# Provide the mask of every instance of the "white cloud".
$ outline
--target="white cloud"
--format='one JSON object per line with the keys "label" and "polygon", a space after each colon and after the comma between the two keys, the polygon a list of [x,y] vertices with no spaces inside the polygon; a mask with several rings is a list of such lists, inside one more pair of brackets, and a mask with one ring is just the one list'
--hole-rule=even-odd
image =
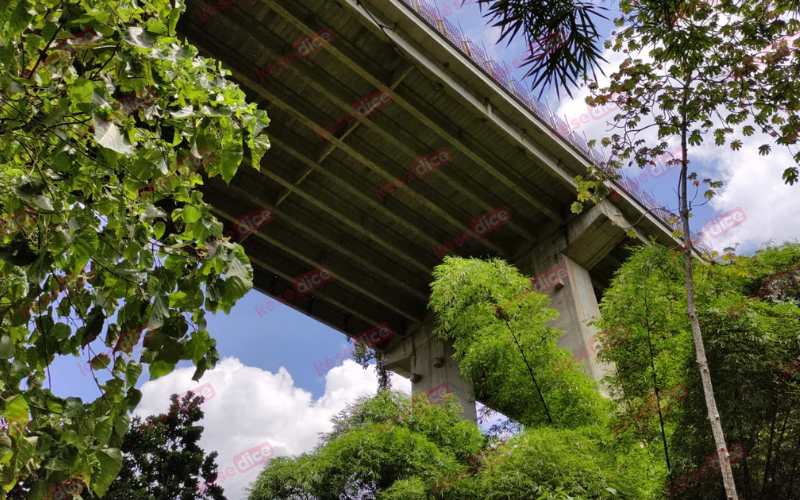
{"label": "white cloud", "polygon": [[[142,385],[143,398],[134,415],[144,416],[167,412],[169,404],[169,396],[173,393],[182,393],[208,383],[213,387],[214,396],[202,405],[205,415],[200,424],[205,428],[199,445],[208,453],[218,451],[217,462],[220,474],[231,468],[235,474],[229,479],[217,482],[225,489],[226,496],[232,500],[245,498],[245,489],[257,476],[260,466],[240,473],[233,462],[236,455],[269,442],[276,456],[293,456],[312,450],[318,441],[319,433],[332,431],[331,418],[359,397],[375,393],[378,389],[374,365],[365,371],[350,359],[326,373],[325,394],[315,401],[310,392],[296,386],[289,372],[283,366],[275,373],[245,365],[235,358],[224,358],[213,371],[206,372],[199,383],[190,380],[195,368],[181,368],[168,375]],[[410,393],[411,385],[407,379],[392,375],[392,388]]]}
{"label": "white cloud", "polygon": [[[692,224],[693,231],[704,231],[704,223],[713,216],[719,216],[741,206],[747,220],[716,238],[709,238],[707,242],[714,250],[721,251],[726,247],[738,244],[737,253],[752,252],[770,240],[779,243],[800,238],[800,225],[794,222],[800,209],[799,186],[786,186],[780,176],[784,169],[794,164],[790,150],[777,144],[768,136],[758,133],[751,137],[736,137],[744,141],[740,151],[732,151],[728,144],[720,147],[716,146],[711,135],[707,133],[701,146],[689,148],[690,171],[697,171],[700,179],[709,178],[723,181],[724,185],[708,205],[711,213],[698,214],[697,209]],[[611,111],[604,115],[598,111],[592,116],[584,100],[591,92],[585,86],[574,93],[576,99],[563,99],[553,110],[562,120],[566,118],[570,128],[586,134],[588,139],[598,139],[598,150],[600,138],[613,134],[607,121],[612,119],[616,112]],[[653,178],[641,186],[647,191],[661,184],[665,188],[658,198],[661,203],[674,209],[677,205],[676,189],[678,178],[676,173],[655,182]],[[615,72],[627,55],[605,49],[602,55],[608,62],[601,64],[606,75]],[[654,128],[636,137],[645,140],[647,144],[655,144],[658,138]],[[770,156],[758,156],[758,145],[770,142],[773,146]],[[627,168],[623,171],[632,177],[647,171],[636,168]],[[694,202],[696,207],[704,202],[702,188]],[[680,146],[677,138],[670,138],[670,149]],[[608,85],[608,77],[601,77],[597,83],[602,87]],[[643,53],[636,56],[647,61],[648,55]]]}
{"label": "white cloud", "polygon": [[[740,243],[737,250],[751,251],[757,249],[771,239],[776,243],[797,239],[800,234],[800,226],[796,222],[796,215],[800,210],[799,186],[784,185],[781,175],[784,169],[794,163],[788,150],[783,146],[774,146],[771,154],[767,157],[758,155],[758,146],[766,142],[766,136],[758,135],[743,139],[742,151],[733,151],[727,146],[717,147],[709,143],[695,149],[695,156],[705,165],[710,166],[706,173],[724,182],[724,186],[711,202],[714,214],[722,214],[740,206],[746,216],[746,220],[723,235],[709,240],[716,251]],[[704,221],[698,221],[698,230]]]}

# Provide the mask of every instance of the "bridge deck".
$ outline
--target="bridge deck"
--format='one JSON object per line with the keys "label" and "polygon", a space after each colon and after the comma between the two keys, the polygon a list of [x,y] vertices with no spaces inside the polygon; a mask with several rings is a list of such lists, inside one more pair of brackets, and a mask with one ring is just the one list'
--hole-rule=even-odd
{"label": "bridge deck", "polygon": [[[477,217],[506,206],[511,219],[488,234],[455,248],[451,255],[500,256],[511,262],[576,219],[568,208],[575,199],[574,177],[591,165],[585,156],[566,141],[557,137],[540,118],[420,16],[400,0],[362,0],[363,9],[353,0],[261,0],[249,5],[243,0],[211,13],[204,2],[189,0],[178,30],[206,55],[221,60],[252,101],[267,110],[272,121],[268,130],[272,146],[257,171],[245,164],[229,186],[216,177],[203,188],[228,232],[236,219],[268,205],[275,216],[243,243],[256,271],[255,288],[273,297],[292,289],[292,281],[326,264],[334,276],[311,293],[285,302],[338,330],[353,335],[386,322],[399,338],[424,318],[432,268],[439,263],[443,245],[473,229]],[[447,147],[451,160],[436,171],[381,196],[379,189],[419,164],[414,160]],[[624,241],[592,258],[590,269],[598,293],[627,254]],[[304,38],[329,28],[333,41],[306,58],[286,58]],[[390,89],[391,99],[363,119],[353,117],[360,101],[383,89]],[[669,245],[671,228],[652,215],[645,215],[636,227]],[[625,195],[615,205],[628,220],[638,219],[644,209],[633,197]],[[322,132],[328,124],[333,134]]]}

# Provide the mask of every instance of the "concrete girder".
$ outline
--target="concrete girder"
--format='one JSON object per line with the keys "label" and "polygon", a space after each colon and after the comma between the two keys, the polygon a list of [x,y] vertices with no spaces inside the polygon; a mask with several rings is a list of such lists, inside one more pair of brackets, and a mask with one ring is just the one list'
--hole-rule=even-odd
{"label": "concrete girder", "polygon": [[[394,101],[430,129],[449,142],[492,175],[528,203],[535,207],[551,219],[562,223],[563,218],[556,208],[557,204],[545,193],[536,187],[523,182],[520,178],[514,179],[510,177],[511,168],[495,155],[476,142],[467,145],[461,138],[447,130],[446,126],[436,122],[417,105],[413,104],[414,96],[394,93]],[[377,89],[389,86],[379,75],[375,75],[357,63],[355,57],[332,44],[326,47],[330,53]],[[317,32],[275,0],[261,0],[300,31],[308,35]],[[346,0],[356,12],[358,8],[354,0]],[[502,173],[494,165],[502,165],[507,172]],[[462,98],[475,100],[471,95],[458,95]],[[460,90],[466,93],[466,90],[458,86]],[[493,118],[486,114],[487,119]]]}
{"label": "concrete girder", "polygon": [[[281,232],[273,225],[266,226],[270,231],[257,230],[253,234],[257,239],[267,243],[308,264],[310,270],[329,265],[333,274],[333,281],[339,281],[388,309],[412,321],[416,321],[424,312],[424,305],[413,304],[398,297],[396,293],[382,290],[380,295],[373,293],[366,285],[369,280],[365,281],[356,277],[358,273],[345,274],[340,271],[348,266],[341,263],[338,258],[331,257],[319,258],[313,258],[290,247],[285,243],[290,239],[282,235],[274,234]],[[232,223],[237,217],[228,213],[215,206],[215,212]],[[308,247],[308,245],[299,244],[300,247]],[[322,254],[327,253],[324,249]]]}
{"label": "concrete girder", "polygon": [[[361,246],[349,244],[345,241],[334,241],[335,236],[323,234],[324,227],[315,228],[308,225],[312,220],[310,215],[307,219],[308,223],[302,222],[285,211],[271,207],[271,210],[277,218],[290,224],[302,234],[308,234],[315,238],[323,248],[330,248],[361,263],[362,267],[369,270],[375,277],[379,276],[387,282],[395,283],[405,291],[424,302],[428,300],[428,294],[423,291],[427,289],[427,284],[421,282],[417,287],[413,287],[396,275],[389,274],[386,269],[393,269],[393,263],[387,259],[383,267],[374,264],[369,260],[376,257],[367,254]],[[206,180],[207,184],[214,189],[227,192],[232,191],[236,197],[246,200],[256,206],[263,202],[245,190],[232,184],[225,186],[221,180],[215,178]],[[264,229],[269,230],[268,225]],[[297,209],[293,213],[297,213]]]}

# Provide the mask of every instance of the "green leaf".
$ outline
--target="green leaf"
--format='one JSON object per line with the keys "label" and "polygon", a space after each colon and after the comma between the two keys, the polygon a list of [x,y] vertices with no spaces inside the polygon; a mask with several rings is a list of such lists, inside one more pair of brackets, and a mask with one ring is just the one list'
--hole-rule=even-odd
{"label": "green leaf", "polygon": [[130,422],[131,420],[129,414],[121,414],[116,417],[114,421],[114,430],[115,434],[119,437],[123,437],[128,430],[130,426]]}
{"label": "green leaf", "polygon": [[85,107],[87,112],[91,110],[90,106],[92,103],[95,90],[99,88],[97,84],[88,80],[83,77],[79,77],[73,85],[68,87],[68,94],[71,105],[81,109]]}
{"label": "green leaf", "polygon": [[4,39],[11,39],[14,35],[4,28],[6,24],[12,16],[12,14],[20,4],[26,4],[21,0],[6,0],[0,7],[0,34],[2,34]]}
{"label": "green leaf", "polygon": [[228,106],[203,106],[201,109],[201,114],[212,117],[227,117],[231,116],[231,108]]}
{"label": "green leaf", "polygon": [[54,327],[51,333],[55,339],[60,342],[64,340],[69,336],[71,332],[71,328],[67,325],[63,323],[57,323]]}
{"label": "green leaf", "polygon": [[97,143],[106,148],[123,155],[131,155],[134,151],[131,143],[126,135],[122,134],[119,128],[111,121],[104,120],[101,116],[92,111],[95,131],[95,139]]}
{"label": "green leaf", "polygon": [[[30,3],[28,0],[20,0],[17,4],[10,16],[8,27],[4,34],[4,38],[9,39],[21,32],[30,24],[33,14],[29,13]],[[11,2],[13,5],[15,2]]]}
{"label": "green leaf", "polygon": [[74,273],[80,272],[87,264],[99,247],[99,237],[96,231],[92,228],[89,228],[77,234],[72,246],[75,259],[73,267],[71,271]]}
{"label": "green leaf", "polygon": [[30,411],[28,403],[22,395],[14,395],[6,400],[6,405],[3,417],[9,425],[10,430],[14,430],[18,432],[26,427],[29,421],[29,415]]}
{"label": "green leaf", "polygon": [[117,476],[122,468],[122,455],[119,449],[109,448],[97,451],[95,454],[100,466],[100,470],[93,474],[91,478],[91,489],[98,496],[102,497],[108,489],[111,483]]}
{"label": "green leaf", "polygon": [[157,329],[162,327],[165,320],[169,317],[168,298],[164,293],[159,290],[158,292],[154,294],[153,303],[148,321],[151,325],[151,329]]}
{"label": "green leaf", "polygon": [[198,209],[191,205],[186,205],[183,210],[182,217],[183,221],[188,224],[193,223],[200,219],[202,215]]}
{"label": "green leaf", "polygon": [[133,26],[128,28],[123,37],[124,40],[132,45],[142,48],[152,48],[159,39],[158,33],[149,32],[140,27]]}
{"label": "green leaf", "polygon": [[252,165],[255,168],[260,168],[260,163],[263,156],[270,147],[270,143],[268,138],[263,135],[255,138],[253,142],[250,146],[251,149]]}
{"label": "green leaf", "polygon": [[126,383],[128,388],[134,387],[140,376],[143,368],[141,364],[133,360],[130,360],[126,368]]}
{"label": "green leaf", "polygon": [[110,359],[107,354],[101,353],[93,358],[90,363],[92,368],[95,370],[100,370],[106,368],[110,363]]}
{"label": "green leaf", "polygon": [[[10,452],[12,448],[12,442],[8,435],[5,431],[0,431],[0,459],[4,459],[7,455],[10,459]],[[0,460],[0,463],[3,463],[3,460]]]}
{"label": "green leaf", "polygon": [[152,362],[149,367],[150,380],[155,380],[159,378],[172,372],[177,364],[167,362],[167,361],[160,360]]}
{"label": "green leaf", "polygon": [[113,419],[109,416],[104,416],[99,419],[95,426],[93,435],[97,439],[99,443],[103,444],[107,443],[111,436],[112,431],[113,427]]}
{"label": "green leaf", "polygon": [[197,364],[195,372],[192,377],[192,381],[199,381],[207,370],[207,362],[205,358],[202,358]]}
{"label": "green leaf", "polygon": [[195,116],[193,105],[189,105],[184,107],[177,111],[170,112],[170,116],[175,119],[180,119],[187,118]]}
{"label": "green leaf", "polygon": [[54,209],[51,200],[47,197],[43,195],[37,195],[32,198],[31,201],[34,205],[44,210],[51,211]]}
{"label": "green leaf", "polygon": [[159,221],[155,223],[154,230],[155,237],[158,241],[161,239],[165,231],[166,226],[163,222]]}
{"label": "green leaf", "polygon": [[0,359],[9,359],[15,356],[15,346],[10,336],[4,334],[0,340]]}
{"label": "green leaf", "polygon": [[83,332],[81,343],[81,347],[84,347],[95,340],[102,331],[106,317],[101,307],[94,307],[87,318],[86,326]]}
{"label": "green leaf", "polygon": [[234,253],[225,274],[225,293],[224,298],[227,303],[232,304],[245,295],[253,286],[253,271],[248,259],[239,247],[240,252]]}
{"label": "green leaf", "polygon": [[75,418],[84,415],[85,409],[81,399],[74,397],[68,397],[65,402],[63,412],[63,416],[69,418]]}
{"label": "green leaf", "polygon": [[59,448],[57,453],[46,462],[44,466],[45,469],[59,471],[71,469],[75,462],[77,457],[78,449],[73,446]]}
{"label": "green leaf", "polygon": [[45,192],[46,188],[45,182],[38,178],[29,178],[13,188],[13,192],[22,199],[28,203],[32,202],[33,197],[41,195]]}
{"label": "green leaf", "polygon": [[192,334],[192,338],[187,344],[186,353],[193,361],[196,365],[203,358],[208,350],[212,347],[211,338],[208,332],[204,331],[197,331]]}
{"label": "green leaf", "polygon": [[243,158],[243,153],[240,146],[237,150],[225,150],[219,155],[220,159],[220,165],[222,178],[226,183],[230,183],[238,168]]}

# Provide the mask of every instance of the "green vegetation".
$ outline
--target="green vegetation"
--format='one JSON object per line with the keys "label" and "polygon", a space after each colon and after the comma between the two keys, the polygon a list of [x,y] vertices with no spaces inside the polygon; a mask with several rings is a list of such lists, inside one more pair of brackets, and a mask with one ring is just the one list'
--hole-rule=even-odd
{"label": "green vegetation", "polygon": [[[359,401],[334,419],[335,427],[312,453],[293,458],[272,459],[253,486],[249,500],[304,498],[325,499],[357,498],[362,494],[381,499],[441,498],[446,499],[653,499],[670,497],[670,483],[681,499],[719,499],[724,489],[713,436],[707,422],[705,400],[686,309],[683,254],[657,245],[638,248],[617,273],[602,301],[598,330],[624,324],[630,333],[626,341],[607,346],[598,357],[615,367],[604,382],[614,397],[606,401],[580,365],[570,363],[561,378],[554,377],[551,363],[571,355],[554,344],[559,332],[544,325],[556,316],[547,296],[531,291],[529,279],[501,260],[447,258],[436,268],[431,305],[438,317],[436,333],[454,344],[463,376],[477,395],[482,394],[520,424],[515,432],[492,432],[482,437],[478,429],[462,420],[456,396],[449,396],[444,404],[420,407],[400,393],[383,390],[376,397]],[[800,374],[780,371],[800,356],[800,244],[788,245],[696,268],[695,275],[699,319],[707,335],[707,356],[725,432],[745,451],[744,456],[731,455],[733,476],[746,499],[792,498],[800,494],[800,418],[791,411],[800,403]],[[495,448],[495,458],[476,468],[474,454]],[[553,422],[548,421],[541,398],[548,403]],[[786,276],[781,287],[775,285],[775,275]]]}
{"label": "green vegetation", "polygon": [[607,402],[598,394],[594,383],[574,364],[558,375],[551,367],[571,358],[571,354],[555,345],[561,332],[546,325],[547,320],[555,319],[558,313],[550,307],[550,300],[546,295],[535,293],[529,279],[500,259],[489,261],[445,257],[443,264],[435,269],[430,306],[437,314],[439,321],[434,334],[443,340],[452,341],[463,378],[474,388],[476,398],[490,407],[527,426],[550,424],[559,427],[575,427],[600,420],[607,411]]}
{"label": "green vegetation", "polygon": [[[728,446],[712,381],[713,371],[708,364],[706,338],[699,317],[690,221],[695,207],[713,198],[724,183],[690,170],[696,148],[711,136],[716,146],[728,145],[734,152],[743,148],[743,138],[754,135],[758,126],[765,141],[758,149],[760,155],[768,156],[774,142],[787,148],[796,143],[800,122],[800,87],[796,84],[800,69],[798,41],[790,49],[786,41],[800,29],[800,23],[793,14],[797,5],[786,2],[693,2],[688,9],[671,10],[672,5],[657,1],[621,0],[621,16],[614,21],[618,29],[613,39],[605,42],[606,47],[627,54],[616,72],[611,74],[608,86],[600,89],[596,81],[589,84],[595,96],[586,100],[592,105],[604,105],[613,100],[621,109],[613,118],[615,134],[603,140],[603,146],[611,146],[611,161],[602,168],[590,167],[586,175],[577,177],[579,194],[572,211],[580,213],[586,200],[602,203],[610,185],[605,181],[619,177],[616,170],[626,165],[644,168],[677,143],[682,153],[680,158],[671,157],[667,164],[681,167],[677,186],[677,211],[671,215],[675,238],[682,238],[686,313],[690,324],[708,417],[717,450],[726,464]],[[726,466],[721,471],[728,500],[738,499],[731,468]],[[785,167],[782,176],[787,185],[798,181],[800,153],[795,153],[793,164]]]}
{"label": "green vegetation", "polygon": [[[204,397],[188,393],[182,401],[178,401],[178,395],[173,395],[168,413],[149,417],[143,421],[138,417],[134,417],[129,431],[125,434],[122,446],[123,466],[119,475],[112,483],[103,498],[112,500],[176,498],[199,500],[225,500],[221,486],[214,484],[217,478],[216,451],[206,456],[197,444],[202,435],[203,427],[194,425],[204,417],[200,407]],[[16,485],[8,494],[8,498],[18,500],[27,499],[30,488],[36,483],[32,475],[24,484]],[[80,493],[83,498],[99,499],[84,487]],[[45,469],[38,474],[46,474]],[[60,497],[51,495],[54,500]]]}
{"label": "green vegetation", "polygon": [[482,437],[475,425],[462,419],[459,402],[452,395],[442,404],[398,422],[386,432],[379,432],[375,425],[409,408],[409,397],[384,389],[374,398],[361,400],[336,418],[334,431],[324,437],[315,452],[294,458],[283,457],[272,459],[251,488],[249,500],[302,498],[328,500],[360,497],[400,500],[430,498],[479,500],[484,499],[566,499],[568,494],[575,498],[651,498],[646,490],[654,484],[645,478],[657,475],[647,469],[647,452],[634,443],[617,443],[607,430],[597,427],[566,430],[545,427],[529,430],[505,441],[489,459],[476,466],[480,452],[498,444],[498,440]]}
{"label": "green vegetation", "polygon": [[[673,219],[685,246],[677,255],[661,247],[636,249],[604,294],[599,331],[624,325],[631,336],[624,342],[606,345],[600,358],[615,365],[607,384],[615,398],[602,398],[597,386],[557,343],[561,332],[547,325],[557,314],[521,273],[505,262],[447,258],[435,271],[430,306],[439,319],[434,335],[454,345],[462,376],[476,398],[512,419],[505,432],[484,434],[463,420],[455,397],[412,413],[408,397],[390,390],[380,356],[381,392],[344,410],[312,454],[272,459],[250,491],[250,500],[307,498],[452,499],[652,499],[680,489],[679,497],[704,500],[741,495],[749,499],[800,498],[800,375],[793,369],[800,353],[800,246],[787,244],[745,257],[708,255],[693,259],[689,222],[696,201],[690,191],[705,184],[704,199],[711,199],[723,184],[690,171],[690,150],[709,138],[736,151],[758,128],[782,146],[795,145],[800,122],[799,51],[780,42],[767,57],[757,57],[771,42],[800,30],[796,2],[738,2],[702,3],[623,0],[616,38],[607,45],[628,55],[605,89],[592,84],[595,105],[617,98],[621,111],[615,118],[622,132],[603,141],[615,154],[607,169],[592,169],[580,179],[576,213],[588,202],[602,203],[615,170],[628,162],[643,168],[678,140],[681,147],[678,212]],[[196,49],[175,37],[175,26],[185,7],[181,0],[6,0],[0,8],[0,416],[6,425],[0,436],[0,497],[39,499],[81,490],[87,498],[223,498],[219,486],[198,490],[199,480],[215,482],[214,452],[207,456],[197,446],[202,430],[196,401],[172,402],[173,412],[143,434],[130,429],[130,414],[142,397],[136,385],[146,364],[151,380],[170,374],[181,360],[193,361],[196,381],[219,360],[215,342],[207,330],[205,313],[227,312],[252,287],[253,271],[241,246],[229,243],[196,186],[217,175],[229,183],[243,162],[257,168],[269,145],[266,113],[250,103],[217,62],[199,57]],[[566,28],[568,40],[530,68],[536,84],[572,85],[599,61],[593,6],[520,0],[481,0],[508,38],[521,30],[529,43]],[[49,367],[61,356],[81,357],[102,395],[93,401],[53,395]],[[782,170],[785,183],[796,184],[800,170],[792,164]],[[727,467],[728,448],[737,443],[746,451]],[[374,353],[361,350],[355,358],[365,364]],[[654,129],[658,138],[638,135]],[[758,149],[766,157],[771,141]]]}
{"label": "green vegetation", "polygon": [[[735,258],[724,264],[702,266],[694,272],[699,321],[703,325],[709,366],[722,424],[730,446],[741,441],[747,450],[747,459],[731,467],[738,488],[746,499],[794,498],[800,495],[800,483],[796,479],[800,470],[800,416],[795,412],[800,402],[800,374],[780,372],[800,357],[800,271],[800,245],[793,244],[760,251],[750,257]],[[651,403],[656,392],[683,382],[689,395],[686,399],[669,407],[664,416],[667,449],[672,469],[669,481],[677,482],[705,466],[715,447],[708,429],[703,390],[693,350],[691,330],[688,319],[682,312],[686,306],[682,254],[670,252],[662,247],[638,249],[616,275],[601,304],[603,317],[598,327],[624,323],[631,333],[624,349],[610,349],[599,358],[614,363],[615,371],[608,381],[618,404],[615,421],[625,418],[629,423],[634,413]],[[665,453],[658,412],[651,412],[649,416],[625,427],[622,435],[648,443],[654,453]],[[711,484],[700,491],[690,491],[685,498],[716,499],[723,493],[720,475],[712,475],[699,482],[691,483],[690,488],[706,482]],[[759,300],[758,293],[773,282],[769,277],[791,269],[796,283],[781,291],[775,286]]]}
{"label": "green vegetation", "polygon": [[[191,360],[197,367],[195,379],[214,366],[219,356],[206,327],[205,312],[228,311],[252,286],[252,270],[242,247],[223,242],[211,258],[199,259],[194,249],[221,237],[222,228],[195,187],[205,179],[219,175],[229,182],[245,157],[255,166],[270,145],[263,131],[268,123],[265,112],[244,101],[244,94],[213,61],[197,57],[197,50],[175,38],[175,28],[183,3],[164,0],[83,0],[79,2],[11,0],[0,6],[0,173],[0,336],[0,416],[15,423],[0,444],[0,489],[5,493],[37,471],[30,498],[44,498],[50,489],[69,481],[85,481],[95,495],[103,496],[124,464],[120,449],[133,411],[142,395],[134,386],[146,364],[152,380],[170,373],[180,360]],[[49,368],[57,356],[80,356],[91,361],[91,372],[103,395],[92,401],[57,397],[50,391]],[[159,333],[145,340],[141,355],[135,358],[132,347],[142,339],[145,324]]]}

